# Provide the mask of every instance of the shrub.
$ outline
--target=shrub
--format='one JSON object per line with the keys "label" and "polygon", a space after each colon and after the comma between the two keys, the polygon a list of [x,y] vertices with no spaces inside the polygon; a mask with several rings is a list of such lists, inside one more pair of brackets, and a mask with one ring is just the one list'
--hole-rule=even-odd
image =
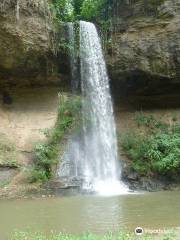
{"label": "shrub", "polygon": [[107,1],[105,0],[84,0],[83,5],[82,3],[81,15],[83,18],[90,21],[96,18],[100,17],[101,13],[102,13],[104,8],[105,8],[105,5]]}
{"label": "shrub", "polygon": [[48,176],[46,171],[42,169],[38,168],[34,168],[31,172],[31,174],[29,178],[29,182],[31,183],[38,182],[46,182],[48,180],[49,176]]}
{"label": "shrub", "polygon": [[71,96],[59,95],[59,100],[58,115],[56,123],[54,127],[50,130],[45,130],[44,134],[45,134],[48,140],[44,143],[38,143],[35,147],[35,163],[31,174],[30,181],[31,182],[41,181],[45,181],[51,177],[52,173],[52,168],[57,164],[59,160],[60,148],[60,144],[64,138],[64,137],[68,130],[72,130],[77,128],[77,123],[81,124],[80,123],[80,112],[81,102],[79,96]]}
{"label": "shrub", "polygon": [[163,134],[157,134],[154,138],[155,143],[149,151],[149,157],[151,160],[153,164],[152,165],[154,169],[161,173],[169,173],[167,172],[174,174],[180,171],[180,135],[175,133],[170,134],[166,134],[162,133]]}
{"label": "shrub", "polygon": [[138,172],[142,174],[146,174],[150,169],[149,163],[147,160],[147,153],[150,147],[150,140],[148,139],[145,140],[144,136],[138,135],[137,133],[133,132],[129,133],[126,133],[121,139],[122,146],[125,151],[129,157],[132,161],[132,167]]}
{"label": "shrub", "polygon": [[56,20],[62,22],[67,22],[74,21],[74,12],[73,1],[71,0],[54,0],[52,4],[50,4],[50,7],[55,14]]}
{"label": "shrub", "polygon": [[13,143],[8,139],[7,139],[5,135],[1,135],[0,138],[0,166],[11,167],[18,167],[17,159],[16,158],[16,153],[17,155],[15,144]]}
{"label": "shrub", "polygon": [[[157,121],[154,117],[150,116],[145,116],[141,113],[140,115],[134,117],[139,127],[138,132],[137,130],[133,132],[129,133],[127,132],[121,139],[122,146],[124,150],[132,161],[132,167],[138,172],[142,174],[146,174],[152,172],[165,175],[177,175],[180,171],[180,124],[177,123],[172,126],[169,126],[163,122]],[[142,127],[144,128],[142,132]]]}
{"label": "shrub", "polygon": [[139,112],[141,113],[136,113],[135,116],[135,120],[138,126],[138,127],[142,127],[143,126],[147,127],[151,129],[156,129],[157,131],[157,128],[162,128],[167,129],[168,125],[160,121],[156,120],[153,116],[154,115],[144,115],[143,112]]}
{"label": "shrub", "polygon": [[83,20],[93,21],[98,22],[98,20],[108,20],[104,18],[107,14],[109,7],[110,4],[108,0],[54,0],[52,4],[50,4],[50,6],[52,10],[55,14],[56,20],[60,21],[61,22],[72,22],[80,19]]}

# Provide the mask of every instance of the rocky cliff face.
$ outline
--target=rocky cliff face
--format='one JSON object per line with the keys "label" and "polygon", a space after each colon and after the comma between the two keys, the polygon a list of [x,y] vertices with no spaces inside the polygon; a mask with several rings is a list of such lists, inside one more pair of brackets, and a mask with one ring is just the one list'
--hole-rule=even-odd
{"label": "rocky cliff face", "polygon": [[57,58],[54,54],[52,40],[53,32],[53,28],[51,23],[51,19],[46,0],[3,0],[0,4],[0,85],[14,85],[18,84],[25,85],[41,85],[61,82],[63,78],[59,73],[59,68]]}
{"label": "rocky cliff face", "polygon": [[51,16],[48,8],[46,0],[0,0],[0,182],[1,180],[0,192],[1,196],[1,185],[9,183],[13,179],[13,181],[21,181],[19,177],[21,173],[14,177],[20,171],[12,169],[18,165],[25,166],[32,162],[34,158],[34,147],[37,142],[46,140],[42,133],[43,129],[50,128],[55,125],[58,101],[57,95],[59,88],[51,85],[58,85],[62,86],[66,80],[66,75],[60,60],[67,62],[57,53],[55,54],[54,43],[53,45],[55,31],[51,20]]}
{"label": "rocky cliff face", "polygon": [[180,88],[180,0],[162,0],[158,1],[150,0],[119,0],[113,5],[114,11],[113,23],[114,29],[112,37],[112,49],[109,49],[108,60],[108,64],[111,77],[113,81],[113,85],[116,90],[120,91],[120,87],[125,92],[131,92],[141,94],[158,94],[173,91],[177,92]]}

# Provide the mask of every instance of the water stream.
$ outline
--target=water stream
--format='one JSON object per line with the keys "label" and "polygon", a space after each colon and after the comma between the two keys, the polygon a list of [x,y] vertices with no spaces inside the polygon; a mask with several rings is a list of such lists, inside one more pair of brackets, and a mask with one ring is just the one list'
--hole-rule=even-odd
{"label": "water stream", "polygon": [[16,5],[16,20],[17,26],[18,26],[20,19],[20,4],[19,0],[17,0]]}
{"label": "water stream", "polygon": [[76,93],[79,86],[79,83],[78,62],[76,44],[76,34],[75,30],[74,23],[70,22],[68,24],[67,22],[68,34],[68,39],[70,51],[70,58],[71,76],[71,88],[73,93]]}
{"label": "water stream", "polygon": [[[82,105],[82,117],[83,121],[81,134],[73,136],[64,157],[65,162],[70,164],[66,164],[66,171],[62,172],[61,165],[59,172],[59,176],[76,177],[83,179],[83,189],[92,190],[104,194],[118,194],[127,192],[127,188],[120,181],[121,172],[118,157],[116,130],[114,118],[112,101],[110,93],[109,80],[107,73],[106,66],[101,47],[101,42],[94,24],[88,22],[80,21],[80,69],[81,83]],[[77,68],[73,65],[76,63],[72,49],[71,60],[72,76]],[[73,24],[69,24],[69,35],[72,39],[73,45],[74,46]],[[67,170],[71,165],[71,169]]]}

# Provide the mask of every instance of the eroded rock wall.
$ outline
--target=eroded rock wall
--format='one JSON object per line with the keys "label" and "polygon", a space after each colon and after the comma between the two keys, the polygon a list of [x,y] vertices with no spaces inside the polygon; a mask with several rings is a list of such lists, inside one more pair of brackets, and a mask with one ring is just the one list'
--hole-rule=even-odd
{"label": "eroded rock wall", "polygon": [[53,127],[56,121],[58,101],[58,92],[62,90],[68,79],[68,67],[66,70],[66,58],[60,55],[56,48],[56,39],[60,33],[55,31],[54,25],[51,18],[51,14],[49,10],[47,0],[1,0],[0,3],[0,149],[0,182],[5,184],[11,180],[18,171],[11,169],[19,164],[23,167],[33,163],[34,157],[34,148],[37,143],[46,139],[43,133],[44,129]]}
{"label": "eroded rock wall", "polygon": [[51,15],[48,6],[47,0],[2,0],[0,4],[0,85],[37,85],[56,84],[62,82],[65,76],[60,72],[64,70],[59,65],[59,59],[55,53],[53,41],[55,40],[53,26],[51,19]]}
{"label": "eroded rock wall", "polygon": [[113,26],[112,43],[107,58],[109,70],[114,88],[118,92],[144,94],[161,94],[167,92],[180,92],[180,0],[162,0],[158,1],[148,0],[120,0],[115,2],[113,8]]}

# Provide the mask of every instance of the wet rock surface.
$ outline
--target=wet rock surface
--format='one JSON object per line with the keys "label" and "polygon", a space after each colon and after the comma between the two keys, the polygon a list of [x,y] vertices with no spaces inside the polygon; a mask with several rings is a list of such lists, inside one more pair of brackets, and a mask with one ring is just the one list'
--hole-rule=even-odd
{"label": "wet rock surface", "polygon": [[130,190],[135,191],[146,191],[151,192],[165,190],[170,190],[179,189],[180,183],[180,179],[178,178],[171,179],[170,177],[166,176],[156,175],[158,176],[145,176],[139,173],[132,169],[133,168],[127,165],[124,165],[123,169],[122,170],[122,180],[128,185]]}

